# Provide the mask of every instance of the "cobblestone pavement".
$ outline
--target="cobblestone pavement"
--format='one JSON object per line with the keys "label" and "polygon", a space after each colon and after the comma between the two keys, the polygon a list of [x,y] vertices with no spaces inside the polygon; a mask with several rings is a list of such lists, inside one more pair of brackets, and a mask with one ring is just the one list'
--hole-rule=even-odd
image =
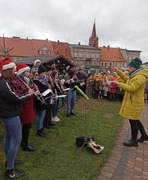
{"label": "cobblestone pavement", "polygon": [[[139,143],[139,147],[127,147],[123,146],[123,142],[130,139],[130,128],[129,121],[125,120],[122,128],[118,138],[116,144],[108,161],[102,169],[101,174],[94,178],[94,180],[148,180],[148,140],[143,143]],[[144,125],[145,129],[148,134],[148,103],[145,103],[144,109],[140,119]],[[139,136],[140,138],[140,133]]]}

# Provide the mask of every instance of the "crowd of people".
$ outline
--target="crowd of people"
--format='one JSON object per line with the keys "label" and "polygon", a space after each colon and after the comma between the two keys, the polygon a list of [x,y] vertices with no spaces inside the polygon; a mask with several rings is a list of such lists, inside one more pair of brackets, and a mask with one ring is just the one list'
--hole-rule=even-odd
{"label": "crowd of people", "polygon": [[[6,157],[6,169],[5,178],[12,179],[18,178],[24,174],[14,170],[14,165],[22,162],[15,159],[20,144],[23,151],[32,152],[36,150],[33,144],[29,144],[29,136],[31,127],[36,115],[36,135],[45,139],[47,135],[43,128],[52,128],[60,119],[58,116],[58,111],[59,97],[66,98],[66,117],[74,116],[76,115],[74,110],[76,98],[81,96],[80,92],[76,92],[75,86],[78,86],[87,96],[99,99],[103,99],[103,98],[115,101],[117,97],[121,100],[126,97],[132,98],[132,93],[135,94],[135,91],[140,91],[140,93],[144,95],[144,89],[147,77],[148,77],[146,70],[140,69],[141,65],[138,60],[134,60],[135,64],[131,62],[130,66],[136,69],[131,70],[129,78],[131,77],[141,70],[143,70],[142,76],[137,83],[138,76],[128,83],[127,75],[117,68],[114,68],[114,72],[100,72],[96,69],[95,73],[91,72],[89,74],[85,74],[84,69],[79,69],[77,73],[75,70],[69,69],[65,72],[59,72],[54,61],[51,61],[49,65],[44,66],[40,60],[35,60],[33,67],[31,68],[25,64],[20,64],[16,65],[10,58],[0,58],[0,116],[3,121],[5,129],[5,134],[4,149]],[[137,108],[138,115],[133,116],[133,111],[131,111],[132,115],[125,115],[123,110],[124,106],[128,106],[129,101],[126,105],[126,100],[124,99],[124,104],[120,112],[121,116],[128,118],[130,121],[132,133],[131,141],[124,143],[127,146],[138,146],[137,141],[137,134],[139,129],[142,135],[140,139],[141,142],[148,140],[148,137],[142,124],[139,119],[139,115],[143,106],[142,99],[140,100],[141,106],[139,112]],[[126,95],[128,91],[130,95]],[[145,93],[148,93],[148,89]],[[129,109],[132,107],[126,107]],[[138,89],[141,88],[141,91]],[[134,95],[133,100],[134,102]]]}

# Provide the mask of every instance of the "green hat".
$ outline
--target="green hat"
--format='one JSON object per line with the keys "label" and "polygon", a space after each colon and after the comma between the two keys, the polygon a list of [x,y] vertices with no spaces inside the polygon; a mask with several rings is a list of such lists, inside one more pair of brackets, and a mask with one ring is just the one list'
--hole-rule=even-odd
{"label": "green hat", "polygon": [[142,63],[141,59],[139,58],[134,58],[136,59],[132,59],[129,63],[128,66],[133,67],[137,69],[139,69],[141,67]]}

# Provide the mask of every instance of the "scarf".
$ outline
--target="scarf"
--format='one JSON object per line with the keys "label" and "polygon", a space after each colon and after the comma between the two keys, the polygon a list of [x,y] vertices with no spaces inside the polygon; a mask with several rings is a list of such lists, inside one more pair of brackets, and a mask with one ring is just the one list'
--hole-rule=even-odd
{"label": "scarf", "polygon": [[140,68],[135,70],[130,73],[129,74],[129,78],[133,77],[136,73],[144,69],[145,68],[141,67]]}
{"label": "scarf", "polygon": [[35,76],[33,80],[37,80],[38,81],[44,85],[48,87],[48,79],[44,76],[40,77],[42,76],[36,75],[38,76]]}
{"label": "scarf", "polygon": [[10,78],[10,82],[13,84],[12,89],[12,90],[16,95],[21,96],[28,91],[27,87],[25,87],[25,85],[15,76],[13,76],[11,80]]}

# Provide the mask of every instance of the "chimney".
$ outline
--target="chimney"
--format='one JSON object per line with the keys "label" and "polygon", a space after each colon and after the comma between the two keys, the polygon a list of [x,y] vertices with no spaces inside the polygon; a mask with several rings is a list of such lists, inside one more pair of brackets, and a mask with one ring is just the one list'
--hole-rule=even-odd
{"label": "chimney", "polygon": [[11,37],[15,39],[20,39],[20,37],[15,36]]}
{"label": "chimney", "polygon": [[78,44],[79,45],[81,45],[80,41]]}

